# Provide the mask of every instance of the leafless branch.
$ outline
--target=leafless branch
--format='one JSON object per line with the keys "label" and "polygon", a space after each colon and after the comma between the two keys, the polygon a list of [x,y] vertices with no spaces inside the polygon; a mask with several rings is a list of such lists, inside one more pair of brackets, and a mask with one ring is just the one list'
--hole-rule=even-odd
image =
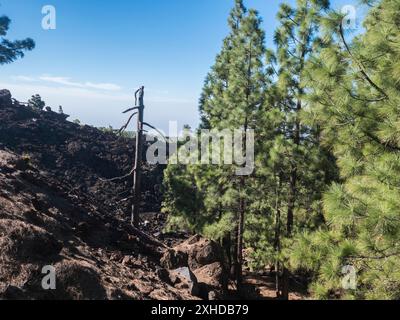
{"label": "leafless branch", "polygon": [[132,197],[134,196],[129,196],[129,197],[122,199],[116,203],[118,204],[116,205],[122,204],[120,203],[126,202],[134,198]]}
{"label": "leafless branch", "polygon": [[126,130],[133,117],[138,113],[136,112],[132,114],[129,118],[125,125],[121,127],[122,128],[118,130],[117,133],[117,134],[121,134],[122,132]]}
{"label": "leafless branch", "polygon": [[159,133],[163,138],[166,142],[167,140],[167,139],[164,135],[163,133],[153,126],[145,122],[144,121],[143,125],[147,126]]}
{"label": "leafless branch", "polygon": [[111,182],[116,181],[123,180],[130,177],[135,171],[135,169],[132,169],[129,173],[123,176],[117,177],[110,179],[101,179],[100,177],[100,181],[105,182]]}
{"label": "leafless branch", "polygon": [[140,108],[138,107],[132,107],[134,108],[130,108],[126,110],[123,112],[124,114],[134,110],[138,110]]}

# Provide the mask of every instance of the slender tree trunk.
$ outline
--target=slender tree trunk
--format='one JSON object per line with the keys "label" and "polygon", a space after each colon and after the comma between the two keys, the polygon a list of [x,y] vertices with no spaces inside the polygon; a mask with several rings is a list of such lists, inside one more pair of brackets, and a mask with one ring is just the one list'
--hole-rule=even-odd
{"label": "slender tree trunk", "polygon": [[[291,173],[290,177],[289,194],[288,204],[287,221],[287,226],[286,235],[289,239],[292,235],[294,220],[294,210],[297,191],[297,169],[295,165]],[[282,299],[287,300],[289,299],[289,283],[290,279],[289,276],[289,272],[286,267],[283,267],[282,281],[281,296]]]}
{"label": "slender tree trunk", "polygon": [[143,131],[144,109],[144,100],[143,102],[144,94],[144,88],[142,87],[139,94],[138,113],[137,129],[136,138],[135,161],[134,169],[133,186],[133,200],[132,207],[131,224],[135,227],[139,227],[140,216],[141,188],[142,159],[143,139]]}
{"label": "slender tree trunk", "polygon": [[[243,238],[245,219],[246,204],[242,194],[244,192],[246,184],[246,180],[245,176],[240,176],[240,189],[239,210],[238,233],[237,243],[237,247],[238,267],[236,271],[236,277],[237,289],[241,292],[243,281]],[[251,83],[252,71],[252,41],[250,41],[249,46],[248,66],[247,73],[246,104],[248,108],[250,105]],[[248,116],[247,112],[251,110],[246,110],[246,117],[245,115],[243,130],[244,128],[244,136],[242,141],[242,146],[246,147],[247,139],[248,121]]]}
{"label": "slender tree trunk", "polygon": [[[237,287],[239,291],[241,290],[243,278],[243,243],[244,222],[245,220],[245,201],[242,196],[240,197],[239,210],[238,235],[237,253],[238,261],[238,267],[236,271],[236,277]],[[240,179],[240,190],[242,191],[245,187],[245,177],[242,176]]]}
{"label": "slender tree trunk", "polygon": [[[289,195],[288,204],[287,227],[287,236],[291,238],[294,220],[294,213],[295,205],[297,194],[297,188],[298,172],[296,155],[298,151],[297,150],[300,144],[300,135],[301,125],[299,120],[297,117],[293,137],[295,146],[293,164],[291,170],[290,176]],[[301,111],[302,105],[301,99],[297,103],[296,109],[297,115]]]}
{"label": "slender tree trunk", "polygon": [[237,271],[239,268],[238,263],[239,265],[238,258],[238,233],[239,227],[238,218],[236,224],[236,225],[232,235],[233,246],[231,255],[232,255],[231,275],[231,279],[235,281],[236,281],[237,277]]}
{"label": "slender tree trunk", "polygon": [[282,294],[281,295],[281,299],[285,300],[289,300],[289,282],[290,284],[289,270],[285,267],[283,268],[282,281],[282,286],[281,290]]}
{"label": "slender tree trunk", "polygon": [[222,246],[225,254],[227,258],[227,270],[231,270],[232,266],[232,246],[231,235],[229,232],[222,240]]}
{"label": "slender tree trunk", "polygon": [[[245,175],[240,177],[239,188],[240,197],[239,202],[239,211],[238,230],[237,247],[238,267],[236,271],[236,281],[238,290],[240,291],[242,287],[243,277],[243,238],[245,219],[246,203],[243,195],[246,185],[246,179]],[[244,135],[242,145],[246,147],[247,140],[247,136],[248,122],[247,115],[245,119],[244,130]],[[250,93],[248,90],[247,97],[247,102],[249,105],[249,99]],[[251,56],[250,59],[251,62]]]}
{"label": "slender tree trunk", "polygon": [[[276,253],[279,254],[281,249],[281,243],[280,239],[281,233],[281,194],[280,196],[281,190],[281,175],[278,176],[278,177],[276,193],[276,202],[275,215],[276,213],[275,220],[275,239],[274,248]],[[280,274],[281,268],[280,264],[279,259],[276,259],[275,266],[275,276],[276,288],[276,292],[278,299],[281,295],[281,287]]]}
{"label": "slender tree trunk", "polygon": [[290,177],[289,188],[288,208],[287,219],[287,236],[289,237],[292,235],[294,219],[294,213],[295,205],[297,190],[297,168],[298,167],[294,166],[291,171]]}
{"label": "slender tree trunk", "polygon": [[[289,185],[288,207],[287,218],[287,230],[286,234],[288,238],[291,238],[292,236],[294,221],[294,212],[297,196],[297,185],[298,177],[297,156],[298,148],[300,145],[300,134],[301,127],[300,120],[297,118],[296,120],[294,132],[294,142],[295,146],[293,164],[291,169]],[[289,283],[290,279],[289,272],[285,266],[283,270],[282,289],[282,298],[288,300],[289,298]],[[298,99],[296,109],[297,117],[302,108],[302,103],[300,99]]]}

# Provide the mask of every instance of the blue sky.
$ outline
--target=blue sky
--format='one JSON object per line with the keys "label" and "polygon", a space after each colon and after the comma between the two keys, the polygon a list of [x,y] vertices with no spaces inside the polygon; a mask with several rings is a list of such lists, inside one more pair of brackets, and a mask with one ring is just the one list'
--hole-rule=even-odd
{"label": "blue sky", "polygon": [[[10,89],[14,97],[24,102],[33,94],[39,93],[54,110],[62,104],[65,112],[71,115],[71,119],[79,118],[82,122],[93,125],[120,127],[125,117],[120,113],[124,108],[133,105],[133,91],[140,85],[146,85],[146,120],[164,130],[168,128],[168,121],[178,121],[179,127],[187,123],[194,127],[198,125],[198,100],[204,79],[228,31],[227,18],[234,0],[119,0],[109,1],[87,0],[0,0],[0,11],[13,19],[8,38],[13,39],[32,37],[36,42],[36,50],[27,53],[25,58],[9,65],[1,66],[0,87]],[[264,20],[263,24],[267,37],[267,46],[272,45],[272,34],[277,25],[275,17],[281,0],[246,0],[246,6],[257,9]],[[43,30],[41,25],[43,16],[41,12],[44,5],[54,5],[57,16],[57,30]],[[333,0],[332,4],[335,9],[348,4],[356,5],[357,0]],[[285,1],[292,4],[295,0]]]}

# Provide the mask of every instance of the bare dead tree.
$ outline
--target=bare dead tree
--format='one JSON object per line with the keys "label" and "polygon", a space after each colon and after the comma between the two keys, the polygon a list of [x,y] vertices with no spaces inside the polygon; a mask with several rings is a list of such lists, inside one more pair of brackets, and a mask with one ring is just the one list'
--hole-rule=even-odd
{"label": "bare dead tree", "polygon": [[133,191],[132,196],[131,225],[136,228],[139,228],[140,216],[141,188],[141,179],[143,159],[143,149],[144,143],[143,138],[145,130],[144,129],[144,125],[159,132],[162,136],[162,133],[153,126],[145,122],[144,121],[144,88],[143,86],[135,92],[135,107],[129,108],[122,113],[126,114],[132,112],[127,121],[120,129],[117,133],[120,134],[126,130],[133,118],[137,115],[137,123],[136,136],[134,165],[132,171],[125,176],[112,179],[113,181],[123,179],[133,175]]}
{"label": "bare dead tree", "polygon": [[[141,176],[142,170],[144,142],[143,136],[145,131],[143,126],[146,126],[157,131],[167,142],[167,138],[157,129],[153,126],[143,121],[144,117],[144,88],[143,86],[135,92],[135,107],[129,108],[122,113],[126,114],[132,112],[127,121],[120,129],[114,132],[121,135],[129,126],[134,116],[138,115],[137,122],[137,127],[135,143],[135,156],[132,170],[128,173],[122,176],[109,179],[101,179],[102,182],[110,182],[121,181],[133,177],[133,187],[131,196],[125,198],[117,202],[116,205],[118,206],[122,203],[129,201],[132,201],[131,221],[131,232],[147,244],[161,248],[161,250],[168,250],[172,249],[155,238],[139,230],[140,214],[141,186]],[[118,195],[127,194],[128,190],[124,191]]]}
{"label": "bare dead tree", "polygon": [[135,92],[135,104],[138,109],[137,126],[136,138],[135,159],[133,178],[133,198],[131,220],[131,224],[135,227],[139,226],[140,203],[141,197],[141,181],[142,163],[143,135],[144,103],[144,88],[143,86]]}

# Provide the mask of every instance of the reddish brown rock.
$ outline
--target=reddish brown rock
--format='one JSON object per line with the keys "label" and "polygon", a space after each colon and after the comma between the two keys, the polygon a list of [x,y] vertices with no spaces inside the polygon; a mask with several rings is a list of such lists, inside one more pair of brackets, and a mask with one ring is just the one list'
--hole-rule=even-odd
{"label": "reddish brown rock", "polygon": [[198,235],[196,235],[174,248],[176,251],[186,253],[188,256],[188,266],[193,270],[212,263],[217,262],[224,263],[224,259],[223,252],[221,246],[217,243],[208,239],[206,239]]}

